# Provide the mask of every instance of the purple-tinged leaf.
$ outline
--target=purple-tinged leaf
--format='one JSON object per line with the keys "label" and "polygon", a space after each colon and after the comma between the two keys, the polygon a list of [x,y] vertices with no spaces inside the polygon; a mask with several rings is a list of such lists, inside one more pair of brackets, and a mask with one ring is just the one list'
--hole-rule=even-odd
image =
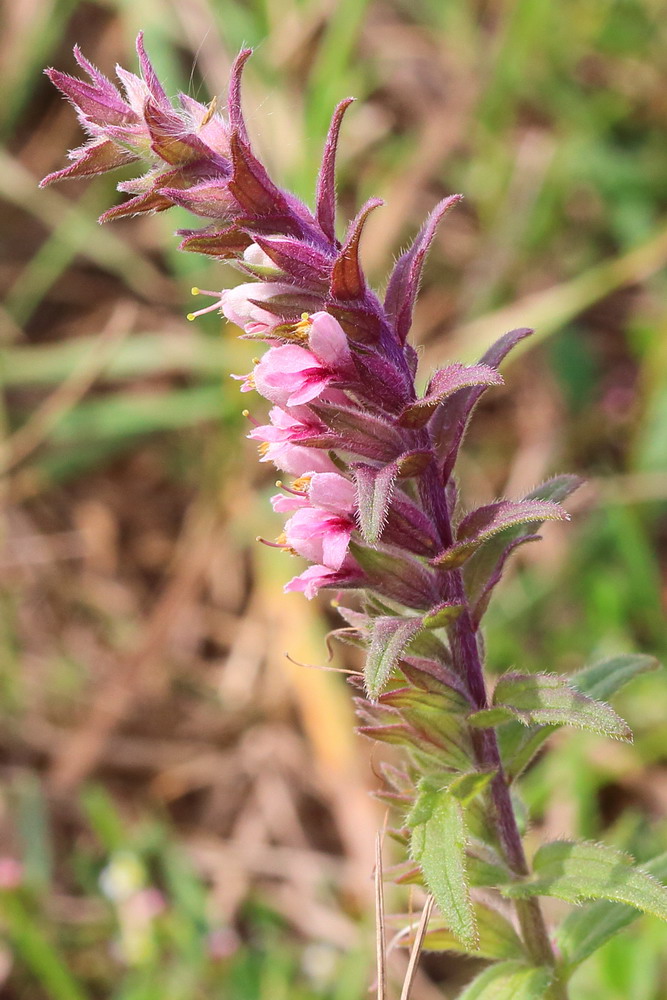
{"label": "purple-tinged leaf", "polygon": [[[474,607],[473,618],[478,625],[488,605],[493,589],[501,579],[507,559],[521,542],[537,539],[535,532],[541,522],[531,522],[529,526],[520,525],[505,529],[494,536],[480,547],[465,564],[463,571],[467,594],[470,602]],[[528,500],[542,500],[554,502],[562,502],[581,485],[582,480],[578,476],[566,475],[552,478],[539,486],[523,499]]]}
{"label": "purple-tinged leaf", "polygon": [[172,188],[161,188],[162,194],[176,204],[199,216],[222,220],[228,216],[231,208],[235,207],[235,203],[229,192],[226,179],[222,178],[218,180],[205,181],[184,189]]}
{"label": "purple-tinged leaf", "polygon": [[325,234],[332,243],[336,244],[335,218],[336,214],[335,167],[337,145],[342,121],[346,110],[355,99],[350,97],[340,102],[334,111],[326,141],[317,185],[316,204],[317,221]]}
{"label": "purple-tinged leaf", "polygon": [[[468,699],[467,689],[463,679],[458,676],[442,662],[448,662],[448,651],[443,658],[438,650],[438,660],[425,658],[423,654],[404,656],[400,665],[400,670],[413,686],[422,691],[438,694],[442,693],[443,689],[452,689],[456,695]],[[436,637],[428,629],[419,633],[411,644],[408,653],[413,654],[416,646],[420,645],[423,638],[437,641]]]}
{"label": "purple-tinged leaf", "polygon": [[[416,687],[412,686],[387,691],[379,696],[381,704],[395,708],[402,712],[408,721],[413,721],[409,716],[410,710],[418,710],[432,711],[436,716],[444,713],[457,716],[466,715],[470,709],[470,704],[466,696],[457,689],[445,684],[441,684],[426,691]],[[403,663],[401,657],[400,670],[407,676],[403,668]],[[457,728],[461,725],[459,720]]]}
{"label": "purple-tinged leaf", "polygon": [[164,107],[171,107],[170,102],[160,82],[146,53],[144,45],[144,34],[141,30],[137,36],[136,47],[139,58],[141,73],[151,95],[158,104]]}
{"label": "purple-tinged leaf", "polygon": [[230,147],[233,169],[233,175],[229,182],[229,189],[243,210],[253,216],[289,215],[289,208],[282,192],[273,184],[262,164],[254,157],[249,148],[236,131],[232,131],[230,138]]}
{"label": "purple-tinged leaf", "polygon": [[298,281],[306,283],[319,285],[328,281],[332,265],[332,260],[318,248],[302,241],[288,237],[275,237],[267,238],[259,234],[253,234],[254,240],[279,268]]}
{"label": "purple-tinged leaf", "polygon": [[537,500],[525,500],[517,502],[501,501],[479,508],[466,516],[458,526],[457,541],[433,560],[433,564],[443,568],[452,569],[461,565],[483,543],[505,529],[532,522],[542,522],[546,520],[566,520],[570,517],[559,504]]}
{"label": "purple-tinged leaf", "polygon": [[376,344],[380,338],[383,326],[382,320],[377,310],[370,306],[366,299],[359,302],[340,302],[329,300],[325,308],[338,321],[350,340],[354,341],[360,344]]}
{"label": "purple-tinged leaf", "polygon": [[626,723],[606,703],[594,700],[578,691],[566,677],[553,674],[520,674],[511,672],[502,676],[497,683],[490,708],[472,714],[468,720],[472,725],[486,728],[514,719],[526,725],[570,725],[631,743],[632,735]]}
{"label": "purple-tinged leaf", "polygon": [[423,562],[398,549],[394,550],[369,548],[352,541],[350,545],[350,552],[364,571],[367,578],[367,586],[382,596],[398,602],[403,605],[423,611],[435,604],[438,599],[438,579]]}
{"label": "purple-tinged leaf", "polygon": [[[429,429],[441,461],[445,481],[449,478],[468,424],[476,404],[487,387],[479,386],[463,390],[450,400],[446,407],[441,407],[433,417]],[[479,363],[496,369],[515,345],[534,332],[527,328],[519,328],[505,334],[484,354]]]}
{"label": "purple-tinged leaf", "polygon": [[507,561],[514,551],[523,544],[541,540],[541,536],[537,534],[526,534],[513,540],[506,545],[499,557],[492,573],[484,585],[474,606],[471,610],[471,616],[475,629],[479,627],[481,620],[487,609],[494,589],[500,581]]}
{"label": "purple-tinged leaf", "polygon": [[455,363],[436,372],[431,379],[425,396],[405,408],[399,418],[399,424],[412,429],[418,429],[425,426],[434,414],[437,408],[457,392],[475,386],[503,385],[503,379],[497,370],[483,364],[468,366],[459,363]]}
{"label": "purple-tinged leaf", "polygon": [[108,77],[107,77],[84,56],[79,46],[74,44],[73,52],[75,59],[79,65],[87,74],[98,91],[105,94],[111,100],[116,100],[120,97],[118,90]]}
{"label": "purple-tinged leaf", "polygon": [[429,610],[423,617],[422,621],[424,628],[432,629],[445,627],[452,623],[465,610],[464,605],[451,602],[442,602]]}
{"label": "purple-tinged leaf", "polygon": [[371,641],[364,670],[365,684],[368,697],[374,701],[379,697],[407,644],[422,627],[420,618],[395,618],[382,616],[373,620],[371,628]]}
{"label": "purple-tinged leaf", "polygon": [[102,141],[73,151],[70,156],[73,161],[69,166],[48,175],[40,182],[39,186],[44,187],[61,180],[93,175],[109,171],[138,159],[136,155],[119,147],[111,141]]}
{"label": "purple-tinged leaf", "polygon": [[356,486],[356,498],[359,528],[365,541],[370,544],[376,544],[382,535],[397,476],[396,462],[379,468],[362,464],[355,466],[354,471]]}
{"label": "purple-tinged leaf", "polygon": [[344,244],[333,266],[330,290],[332,299],[344,302],[362,298],[366,290],[366,283],[359,259],[359,244],[364,225],[371,211],[383,204],[382,199],[372,198],[361,209],[351,224]]}
{"label": "purple-tinged leaf", "polygon": [[103,223],[116,220],[124,217],[155,212],[161,212],[173,207],[173,202],[162,195],[161,190],[157,187],[145,194],[134,197],[125,202],[106,211],[100,216],[98,222]]}
{"label": "purple-tinged leaf", "polygon": [[364,410],[325,403],[317,400],[309,404],[310,409],[340,438],[338,446],[343,450],[347,451],[380,461],[392,461],[405,449],[404,436],[400,430],[382,418]]}
{"label": "purple-tinged leaf", "polygon": [[355,353],[355,360],[359,374],[359,387],[355,390],[359,398],[369,400],[389,412],[396,412],[401,410],[409,397],[409,390],[407,381],[403,373],[395,367],[389,359],[377,351],[360,350]]}
{"label": "purple-tinged leaf", "polygon": [[403,547],[416,554],[428,557],[432,557],[438,550],[439,544],[432,521],[428,518],[424,512],[401,491],[396,491],[393,496],[392,501],[387,513],[387,517],[382,538],[388,544]]}
{"label": "purple-tinged leaf", "polygon": [[234,224],[220,231],[195,230],[179,230],[178,234],[184,237],[179,246],[181,250],[199,253],[223,259],[235,258],[240,254],[251,244],[252,240]]}
{"label": "purple-tinged leaf", "polygon": [[420,475],[425,469],[433,457],[432,450],[416,449],[402,455],[396,460],[397,470],[397,474],[399,479],[411,478]]}
{"label": "purple-tinged leaf", "polygon": [[240,51],[235,59],[231,69],[230,82],[228,93],[228,117],[231,130],[236,132],[243,143],[249,147],[250,143],[241,105],[241,82],[243,70],[248,59],[252,54],[252,49],[247,48]]}
{"label": "purple-tinged leaf", "polygon": [[77,78],[58,70],[50,68],[45,71],[50,80],[66,97],[79,113],[99,127],[112,124],[120,126],[136,122],[138,118],[131,109],[122,99],[114,87],[112,92],[100,89]]}
{"label": "purple-tinged leaf", "polygon": [[428,218],[411,247],[397,261],[389,281],[385,297],[385,309],[394,326],[399,341],[404,342],[411,325],[413,311],[426,255],[434,238],[437,226],[449,209],[462,199],[462,195],[453,195],[440,202]]}

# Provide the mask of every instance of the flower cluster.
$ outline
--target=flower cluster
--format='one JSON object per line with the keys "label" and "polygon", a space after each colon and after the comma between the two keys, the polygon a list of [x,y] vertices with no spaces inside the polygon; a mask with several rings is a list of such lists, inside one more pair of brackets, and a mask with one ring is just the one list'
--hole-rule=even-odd
{"label": "flower cluster", "polygon": [[[554,953],[534,896],[547,891],[567,862],[570,898],[586,898],[585,876],[574,875],[570,857],[587,858],[591,845],[548,844],[532,875],[526,862],[509,788],[555,725],[571,724],[626,740],[629,730],[608,706],[595,700],[600,684],[599,666],[574,683],[551,674],[506,674],[489,698],[482,670],[481,621],[509,557],[546,520],[568,517],[559,503],[578,485],[575,477],[558,476],[520,500],[502,500],[462,513],[453,470],[472,412],[485,390],[502,382],[498,368],[510,350],[532,331],[523,328],[506,333],[476,364],[451,363],[432,373],[422,395],[416,389],[417,353],[407,340],[424,261],[441,218],[460,200],[457,194],[442,200],[393,269],[382,301],[368,286],[360,261],[359,244],[366,218],[381,203],[373,198],[360,211],[341,242],[336,236],[335,161],[340,125],[350,99],[336,107],[323,153],[313,210],[275,185],[252,150],[241,108],[239,81],[250,50],[241,51],[233,67],[225,115],[182,94],[174,106],[154,73],[139,36],[140,77],[117,68],[122,92],[75,49],[75,56],[90,83],[51,69],[48,75],[73,104],[91,141],[71,154],[72,165],[46,177],[43,183],[102,172],[136,160],[147,168],[140,178],[118,185],[131,198],[103,215],[101,221],[182,206],[203,219],[203,228],[181,231],[181,248],[232,262],[250,280],[222,293],[193,291],[213,297],[213,303],[188,318],[218,309],[248,337],[269,345],[250,374],[237,376],[243,393],[258,392],[270,405],[267,424],[254,421],[249,437],[258,442],[260,457],[294,479],[272,500],[274,509],[288,518],[276,544],[311,563],[286,586],[311,598],[324,587],[351,592],[343,634],[367,647],[361,731],[374,739],[406,747],[410,759],[406,771],[387,770],[388,800],[404,811],[396,836],[409,844],[412,859],[404,878],[425,882],[436,899],[455,947],[480,953],[479,927],[488,925],[489,887],[515,900],[520,939],[499,908],[491,907],[502,949],[501,980],[533,997],[563,997]],[[645,658],[627,659],[610,669],[602,689],[606,693],[647,666]],[[603,899],[644,900],[634,871],[633,896],[602,894]],[[494,729],[505,727],[500,745]]]}
{"label": "flower cluster", "polygon": [[[314,563],[286,586],[312,597],[321,586],[373,590],[410,608],[427,608],[448,599],[451,588],[441,567],[458,540],[450,532],[455,500],[451,471],[470,413],[485,388],[502,382],[497,367],[509,349],[530,331],[513,331],[476,366],[453,364],[435,373],[423,398],[415,394],[416,351],[406,342],[423,261],[439,220],[459,199],[457,195],[442,201],[411,248],[397,261],[382,304],[367,286],[359,259],[359,242],[365,220],[378,201],[365,204],[341,245],[335,234],[335,154],[342,117],[350,101],[343,101],[334,113],[318,182],[315,213],[273,184],[251,148],[240,104],[240,77],[250,51],[241,52],[233,68],[226,116],[181,94],[175,108],[156,77],[139,36],[140,77],[117,67],[122,92],[75,49],[75,56],[90,83],[51,69],[48,75],[74,105],[91,142],[71,153],[72,165],[45,178],[44,183],[102,172],[134,159],[149,166],[141,178],[118,185],[133,197],[102,215],[101,221],[183,205],[206,221],[204,228],[182,232],[182,248],[232,261],[253,280],[221,293],[192,291],[214,297],[211,305],[188,318],[218,309],[249,336],[272,345],[242,382],[242,392],[255,390],[272,404],[267,424],[255,426],[249,436],[259,442],[260,457],[298,479],[284,498],[273,500],[276,511],[294,511],[285,528],[283,545]],[[539,499],[493,511],[491,527],[506,526],[507,517],[537,520],[565,515],[555,504]]]}

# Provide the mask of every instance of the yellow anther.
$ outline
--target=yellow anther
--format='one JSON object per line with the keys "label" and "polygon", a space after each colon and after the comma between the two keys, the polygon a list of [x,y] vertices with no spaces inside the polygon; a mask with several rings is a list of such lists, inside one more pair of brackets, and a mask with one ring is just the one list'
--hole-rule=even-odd
{"label": "yellow anther", "polygon": [[277,480],[275,483],[275,486],[280,489],[283,487],[283,484],[281,480]]}
{"label": "yellow anther", "polygon": [[241,415],[246,418],[250,415],[250,411],[247,409],[245,409],[241,411]]}
{"label": "yellow anther", "polygon": [[305,492],[310,484],[311,479],[311,475],[305,475],[295,479],[292,483],[292,489],[298,492]]}
{"label": "yellow anther", "polygon": [[203,118],[199,127],[201,128],[205,126],[211,119],[215,113],[217,106],[217,98],[215,95],[210,102],[208,106],[207,110]]}
{"label": "yellow anther", "polygon": [[191,294],[194,296],[201,294],[200,290],[197,286],[193,286],[191,289]]}
{"label": "yellow anther", "polygon": [[261,442],[258,446],[258,451],[260,458],[264,458],[267,454],[270,446],[270,442]]}
{"label": "yellow anther", "polygon": [[253,359],[252,357],[252,362],[255,366],[256,365],[260,363],[260,359],[258,357],[254,357]]}
{"label": "yellow anther", "polygon": [[330,604],[330,606],[334,608],[338,608],[340,606],[340,602],[336,599],[331,599]]}
{"label": "yellow anther", "polygon": [[193,313],[188,313],[186,317],[188,321],[192,322],[196,319],[196,315]]}

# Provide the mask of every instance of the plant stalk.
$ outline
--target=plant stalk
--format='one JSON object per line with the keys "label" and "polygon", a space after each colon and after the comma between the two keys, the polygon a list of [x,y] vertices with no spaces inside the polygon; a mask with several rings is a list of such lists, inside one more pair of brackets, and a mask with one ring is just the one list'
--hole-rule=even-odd
{"label": "plant stalk", "polygon": [[[495,771],[490,790],[500,840],[507,863],[512,872],[520,878],[530,874],[511,799],[510,790],[503,768],[495,729],[473,731],[473,741],[480,766]],[[463,605],[465,609],[449,629],[453,657],[461,673],[467,680],[471,698],[477,710],[481,710],[488,707],[486,686],[476,631],[470,612],[461,569],[443,573],[443,584],[447,600]],[[554,969],[554,978],[548,996],[550,1000],[567,1000],[567,987],[558,977],[557,962],[538,899],[514,900],[517,917],[526,949],[534,964]],[[449,513],[434,462],[425,472],[422,484],[422,495],[426,498],[439,526],[443,543],[446,547],[452,544],[453,536]]]}

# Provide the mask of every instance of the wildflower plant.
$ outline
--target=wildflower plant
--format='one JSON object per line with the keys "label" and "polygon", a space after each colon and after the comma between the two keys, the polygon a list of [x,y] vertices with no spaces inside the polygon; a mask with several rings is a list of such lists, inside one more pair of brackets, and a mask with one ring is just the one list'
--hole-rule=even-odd
{"label": "wildflower plant", "polygon": [[[568,676],[506,672],[490,691],[484,676],[483,616],[510,557],[519,546],[536,539],[541,523],[568,516],[562,504],[579,484],[575,476],[558,476],[519,499],[502,499],[467,512],[460,511],[454,466],[474,408],[485,391],[502,383],[499,367],[508,353],[532,331],[522,328],[504,334],[475,365],[452,363],[432,373],[422,396],[416,391],[417,355],[408,338],[423,264],[438,224],[461,197],[455,194],[438,204],[410,247],[396,262],[382,300],[368,287],[358,249],[366,219],[382,202],[371,198],[352,221],[342,244],[336,236],[335,157],[341,123],[350,98],[335,108],[318,176],[314,211],[275,185],[253,152],[240,105],[241,74],[251,50],[241,51],[232,69],[226,115],[183,94],[172,104],[151,66],[139,35],[140,77],[118,67],[119,89],[74,49],[87,82],[51,68],[47,74],[74,106],[90,141],[70,153],[71,165],[47,176],[41,184],[96,174],[136,161],[146,171],[118,187],[131,198],[102,214],[100,222],[182,206],[204,221],[204,227],[180,232],[182,249],[233,263],[249,281],[219,293],[194,291],[214,299],[201,313],[218,310],[253,339],[270,345],[249,374],[239,377],[241,393],[257,392],[271,404],[266,424],[255,422],[248,436],[259,443],[260,457],[293,479],[272,500],[274,510],[288,517],[276,544],[310,563],[285,586],[312,599],[322,588],[334,588],[344,625],[337,634],[366,648],[366,665],[356,704],[365,737],[402,748],[402,765],[385,765],[382,796],[398,817],[393,834],[405,847],[405,860],[392,871],[397,882],[422,884],[438,905],[423,944],[485,958],[491,963],[460,995],[467,1000],[563,1000],[575,968],[642,910],[667,919],[667,889],[653,876],[665,871],[664,857],[639,869],[628,856],[605,845],[562,840],[546,843],[528,860],[522,840],[523,819],[514,784],[555,728],[568,725],[625,741],[632,739],[627,725],[604,700],[638,674],[656,666],[652,657],[622,654]],[[545,895],[579,905],[555,928],[547,928],[538,898]],[[408,920],[398,939],[408,943],[417,933]]]}

